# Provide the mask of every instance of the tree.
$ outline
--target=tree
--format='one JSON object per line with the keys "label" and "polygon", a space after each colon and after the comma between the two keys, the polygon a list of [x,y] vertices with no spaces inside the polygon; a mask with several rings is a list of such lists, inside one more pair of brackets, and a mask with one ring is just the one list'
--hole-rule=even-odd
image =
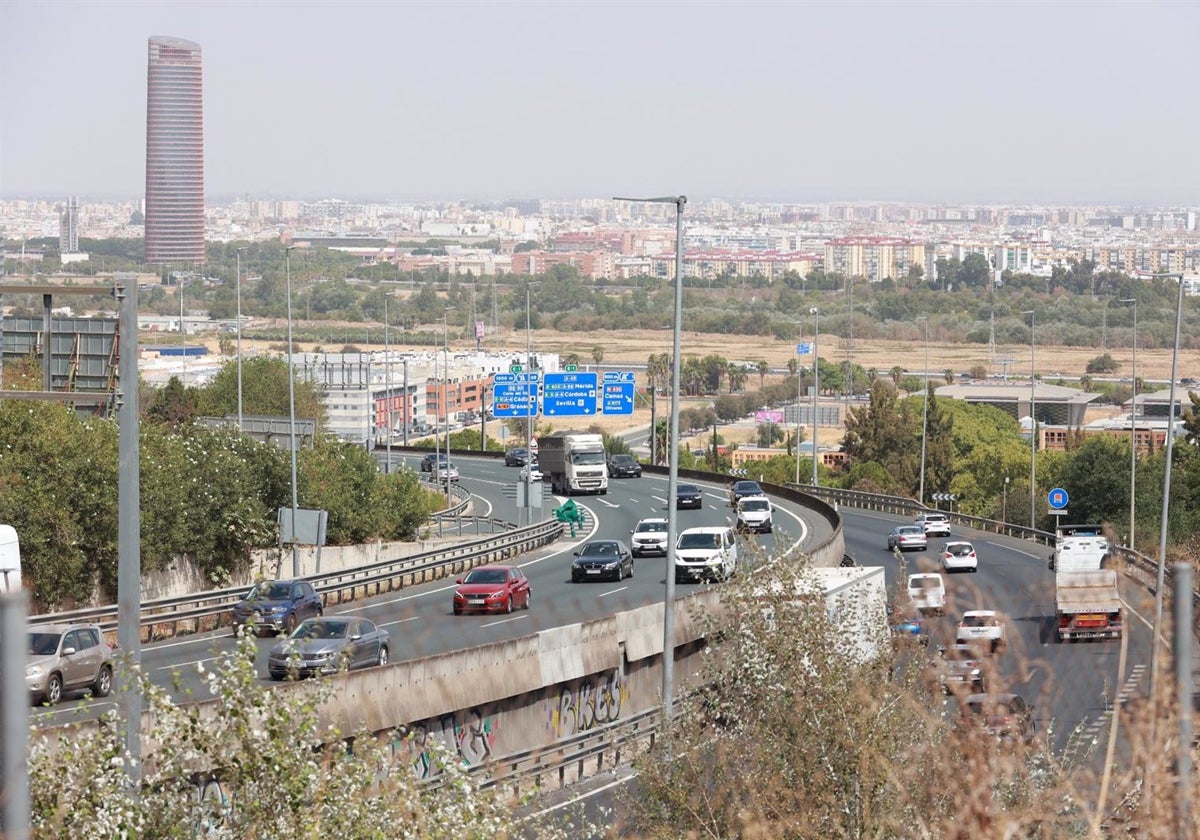
{"label": "tree", "polygon": [[773,422],[760,423],[757,430],[758,445],[762,448],[769,448],[782,441],[785,436],[784,432],[779,425]]}
{"label": "tree", "polygon": [[765,377],[770,370],[768,362],[761,359],[756,363],[755,367],[760,379],[760,391],[765,387]]}
{"label": "tree", "polygon": [[1086,372],[1089,374],[1104,374],[1113,373],[1120,369],[1120,365],[1108,352],[1089,360],[1086,365]]}
{"label": "tree", "polygon": [[605,351],[603,345],[593,345],[591,352],[591,356],[595,364],[598,365],[602,362],[605,356]]}
{"label": "tree", "polygon": [[[255,356],[243,360],[242,369],[243,413],[282,417],[290,416],[288,381],[292,372],[285,357]],[[198,412],[210,416],[228,416],[237,414],[237,360],[230,360],[224,364],[207,387],[199,391]],[[325,426],[326,417],[321,388],[315,382],[297,377],[293,384],[296,417],[316,420],[318,432]]]}
{"label": "tree", "polygon": [[717,418],[726,423],[732,422],[745,416],[747,412],[744,399],[739,396],[730,394],[718,396],[714,402],[714,407]]}
{"label": "tree", "polygon": [[877,379],[871,387],[869,404],[860,408],[851,408],[846,421],[846,434],[843,440],[843,448],[856,463],[878,462],[890,477],[890,488],[906,494],[913,483],[919,464],[914,445],[920,430],[920,414],[910,410],[902,411],[898,403],[896,390],[888,380]]}
{"label": "tree", "polygon": [[1129,473],[1130,459],[1127,442],[1108,435],[1093,435],[1086,438],[1065,462],[1062,472],[1058,476],[1058,482],[1070,493],[1072,521],[1098,523],[1127,520],[1129,504]]}
{"label": "tree", "polygon": [[172,376],[163,388],[155,390],[150,397],[146,411],[146,419],[151,422],[163,424],[176,430],[188,423],[199,413],[200,396],[196,389],[185,387],[177,376]]}

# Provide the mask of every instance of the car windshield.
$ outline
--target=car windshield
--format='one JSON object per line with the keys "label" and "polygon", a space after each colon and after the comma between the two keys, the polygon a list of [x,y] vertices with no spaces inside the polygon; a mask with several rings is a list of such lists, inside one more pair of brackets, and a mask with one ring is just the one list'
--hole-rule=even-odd
{"label": "car windshield", "polygon": [[681,484],[677,486],[677,495],[694,495],[699,493],[698,486],[687,484]]}
{"label": "car windshield", "polygon": [[252,589],[249,597],[254,598],[273,600],[282,600],[290,598],[291,586],[289,583],[281,582],[272,582],[268,583],[261,583],[257,585]]}
{"label": "car windshield", "polygon": [[918,577],[910,580],[910,588],[939,588],[941,585],[941,581],[935,578]]}
{"label": "car windshield", "polygon": [[631,455],[614,455],[612,459],[614,464],[627,465],[635,463],[635,461]]}
{"label": "car windshield", "polygon": [[350,621],[326,620],[311,622],[302,622],[293,633],[291,638],[298,639],[310,638],[317,639],[344,638],[347,634]]}
{"label": "car windshield", "polygon": [[967,544],[953,544],[948,547],[948,551],[953,554],[958,555],[963,555],[968,554],[972,551],[972,547]]}
{"label": "car windshield", "polygon": [[605,463],[604,452],[576,452],[571,457],[571,463],[578,465],[597,465]]}
{"label": "car windshield", "polygon": [[651,532],[663,532],[667,531],[667,522],[641,522],[636,527],[636,531],[640,533]]}
{"label": "car windshield", "polygon": [[595,556],[599,555],[606,556],[612,556],[618,553],[617,547],[615,543],[589,543],[580,552],[581,556]]}
{"label": "car windshield", "polygon": [[741,502],[741,507],[743,511],[764,511],[770,509],[769,501],[765,499],[748,499]]}
{"label": "car windshield", "polygon": [[30,655],[41,656],[53,655],[57,650],[62,634],[58,633],[36,632],[29,633],[28,646]]}
{"label": "car windshield", "polygon": [[685,549],[707,549],[720,547],[720,535],[707,533],[686,533],[680,536],[678,544],[678,548]]}
{"label": "car windshield", "polygon": [[744,481],[738,482],[734,485],[735,492],[743,494],[757,493],[761,492],[761,489],[757,482],[749,481]]}
{"label": "car windshield", "polygon": [[921,535],[922,533],[919,528],[912,526],[905,526],[897,529],[897,533],[901,535]]}
{"label": "car windshield", "polygon": [[504,583],[507,578],[507,574],[505,570],[501,569],[478,569],[470,571],[464,579],[464,583],[470,584],[487,583]]}

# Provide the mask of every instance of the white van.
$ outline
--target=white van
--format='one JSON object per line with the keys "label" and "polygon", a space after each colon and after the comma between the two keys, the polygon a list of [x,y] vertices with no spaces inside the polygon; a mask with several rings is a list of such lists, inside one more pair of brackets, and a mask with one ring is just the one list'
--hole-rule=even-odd
{"label": "white van", "polygon": [[938,573],[919,573],[908,576],[907,584],[908,594],[913,605],[922,613],[944,614],[946,593],[943,577]]}
{"label": "white van", "polygon": [[679,534],[675,550],[675,581],[679,583],[698,580],[727,580],[736,573],[738,549],[734,530],[727,526],[690,527]]}

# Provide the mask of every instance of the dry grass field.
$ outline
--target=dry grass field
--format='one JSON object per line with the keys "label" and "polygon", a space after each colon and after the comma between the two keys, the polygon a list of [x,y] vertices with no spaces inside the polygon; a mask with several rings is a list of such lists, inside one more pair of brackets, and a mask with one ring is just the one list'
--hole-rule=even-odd
{"label": "dry grass field", "polygon": [[[667,330],[617,330],[600,333],[568,334],[550,330],[534,330],[529,339],[535,352],[578,354],[584,364],[591,363],[593,347],[603,347],[603,363],[644,364],[650,355],[671,352],[672,334]],[[683,357],[715,354],[731,360],[754,362],[763,358],[774,368],[783,368],[794,353],[794,343],[771,339],[719,334],[684,333],[680,339]],[[851,353],[854,363],[886,373],[895,365],[916,373],[925,370],[924,343],[856,339]],[[1068,381],[1084,375],[1088,361],[1103,352],[1099,349],[1053,345],[1052,336],[1044,335],[1036,347],[1037,371],[1046,380],[1056,379],[1059,373]],[[975,365],[988,365],[987,347],[971,344],[930,343],[928,350],[930,371],[967,371]],[[1138,350],[1138,376],[1150,380],[1169,380],[1172,359],[1170,349]],[[632,417],[608,417],[576,418],[570,426],[598,426],[608,433],[650,424],[649,408],[638,408]],[[1030,365],[1029,345],[1004,345],[996,347],[996,358],[1010,358],[1009,372],[1013,377],[1027,378]],[[483,347],[524,354],[527,334],[519,330],[504,330],[485,339]],[[847,358],[846,338],[825,333],[819,337],[820,356],[830,362]],[[1180,357],[1179,376],[1196,376],[1200,369],[1200,351],[1185,351]],[[1132,369],[1132,351],[1126,346],[1107,350],[1120,365],[1117,376],[1128,377]],[[247,352],[267,352],[269,342],[249,341],[243,343]],[[383,350],[382,342],[356,343],[361,349]],[[722,428],[722,435],[730,440],[753,434],[740,435],[733,429]],[[751,374],[746,387],[758,387],[757,375]],[[992,373],[1003,374],[1001,363],[989,366]],[[216,338],[206,341],[211,352],[217,352]],[[392,344],[395,350],[428,349]],[[452,342],[451,347],[466,349],[465,342]],[[659,402],[660,413],[668,407],[665,400]],[[298,341],[303,350],[313,349]],[[767,382],[779,377],[768,375]]]}

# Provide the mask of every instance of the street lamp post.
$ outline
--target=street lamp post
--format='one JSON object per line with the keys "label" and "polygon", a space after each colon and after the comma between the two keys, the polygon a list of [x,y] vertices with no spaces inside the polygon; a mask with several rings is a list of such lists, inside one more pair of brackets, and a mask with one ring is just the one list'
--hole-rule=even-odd
{"label": "street lamp post", "polygon": [[929,385],[929,321],[928,316],[921,316],[925,323],[925,367],[923,389],[923,406],[919,490],[918,503],[924,507],[925,501],[924,491],[925,487],[926,457],[927,446],[926,442],[928,414]]}
{"label": "street lamp post", "polygon": [[446,476],[445,487],[445,492],[447,508],[453,507],[450,490],[450,454],[449,431],[449,379],[448,328],[448,313],[444,313],[442,317],[444,329],[443,362],[444,379],[440,402],[444,403],[443,408],[445,431]]}
{"label": "street lamp post", "polygon": [[674,568],[678,525],[676,508],[679,462],[679,405],[680,401],[682,296],[683,278],[683,213],[687,200],[685,195],[650,198],[614,198],[619,200],[666,204],[674,204],[676,209],[676,252],[670,425],[668,445],[669,476],[667,500],[668,518],[668,543],[664,592],[663,679],[662,687],[664,715],[668,718],[672,716],[674,669],[674,611],[675,607]]}
{"label": "street lamp post", "polygon": [[241,289],[241,269],[240,265],[242,253],[248,249],[244,247],[239,247],[236,252],[237,265],[236,272],[236,291],[237,341],[236,345],[237,357],[237,400],[238,430],[241,434],[243,427],[243,399],[242,334]]}
{"label": "street lamp post", "polygon": [[1130,438],[1131,457],[1130,462],[1130,491],[1129,530],[1127,546],[1130,550],[1135,550],[1136,499],[1135,495],[1136,485],[1136,451],[1137,447],[1136,432],[1136,415],[1137,409],[1136,400],[1138,388],[1137,381],[1136,355],[1137,347],[1137,298],[1119,299],[1118,303],[1129,303],[1133,305],[1132,371],[1132,391],[1130,421],[1131,425]]}
{"label": "street lamp post", "polygon": [[291,501],[292,577],[299,577],[299,563],[297,537],[296,533],[298,509],[297,470],[297,446],[295,408],[293,327],[292,310],[292,295],[290,275],[290,253],[296,246],[292,245],[285,248],[285,267],[287,310],[287,335],[289,414],[291,485]]}
{"label": "street lamp post", "polygon": [[1029,526],[1032,531],[1035,527],[1036,495],[1036,460],[1037,438],[1036,401],[1036,376],[1035,353],[1036,346],[1035,323],[1035,312],[1031,310],[1022,312],[1022,315],[1030,315],[1031,337],[1031,388],[1030,411],[1031,429],[1030,427],[1031,450],[1030,494],[1030,522]]}
{"label": "street lamp post", "polygon": [[[1156,691],[1159,666],[1160,640],[1163,606],[1163,596],[1168,526],[1169,501],[1175,432],[1176,414],[1175,405],[1184,288],[1183,275],[1178,275],[1179,285],[1172,362],[1165,460],[1155,594],[1155,618],[1154,622],[1150,688],[1152,703],[1158,703]],[[1189,628],[1176,628],[1176,632],[1189,632]]]}
{"label": "street lamp post", "polygon": [[812,421],[813,431],[811,447],[811,485],[815,487],[819,486],[817,454],[818,440],[818,409],[819,387],[819,307],[811,307],[810,312],[814,317],[813,368],[813,414]]}
{"label": "street lamp post", "polygon": [[[532,507],[531,503],[533,464],[534,453],[532,447],[534,432],[534,417],[537,412],[536,406],[538,387],[536,383],[529,384],[528,379],[526,386],[528,399],[526,433],[526,467],[523,478],[525,494],[526,525],[532,524]],[[531,345],[531,320],[530,297],[531,289],[541,283],[526,283],[526,328],[527,338],[526,359],[527,377],[532,375],[534,368]]]}
{"label": "street lamp post", "polygon": [[392,463],[392,414],[391,410],[392,398],[392,381],[388,316],[387,297],[385,293],[384,302],[384,337],[385,359],[385,409],[384,413],[386,441],[385,474],[390,474]]}

